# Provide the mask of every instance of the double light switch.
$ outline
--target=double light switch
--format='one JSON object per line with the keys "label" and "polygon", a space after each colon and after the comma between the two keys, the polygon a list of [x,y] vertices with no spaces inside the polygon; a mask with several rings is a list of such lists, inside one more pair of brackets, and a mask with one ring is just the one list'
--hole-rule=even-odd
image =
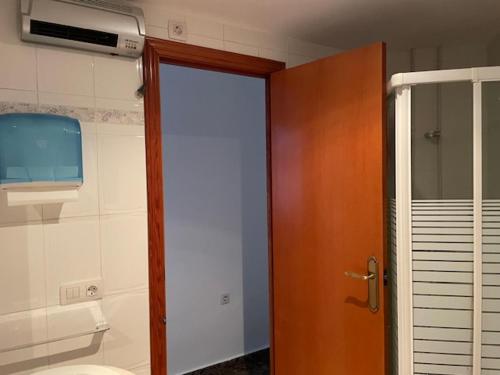
{"label": "double light switch", "polygon": [[64,305],[82,302],[90,301],[102,298],[102,279],[95,279],[93,280],[87,280],[79,282],[68,284],[64,284],[60,286],[60,304]]}

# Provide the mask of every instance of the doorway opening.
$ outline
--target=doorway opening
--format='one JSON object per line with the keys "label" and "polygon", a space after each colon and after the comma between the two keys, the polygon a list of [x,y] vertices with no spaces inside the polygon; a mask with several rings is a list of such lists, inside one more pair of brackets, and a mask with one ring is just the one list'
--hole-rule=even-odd
{"label": "doorway opening", "polygon": [[228,373],[237,365],[243,373],[269,374],[269,361],[268,354],[270,331],[268,259],[268,213],[266,135],[266,82],[264,78],[253,77],[169,64],[160,64],[160,86],[162,126],[165,245],[165,277],[166,281],[168,374],[182,374],[215,373],[216,369]]}
{"label": "doorway opening", "polygon": [[[144,93],[148,199],[149,270],[151,369],[152,375],[183,373],[234,357],[230,364],[247,367],[249,356],[240,357],[242,353],[254,352],[249,359],[273,368],[272,258],[271,233],[267,226],[271,221],[269,133],[269,81],[271,73],[284,69],[284,63],[261,58],[152,38],[147,38],[144,53]],[[168,258],[171,244],[175,244],[176,239],[188,239],[188,248],[208,249],[218,255],[233,255],[231,267],[219,267],[221,259],[193,257],[195,269],[181,266],[189,277],[202,287],[209,283],[197,272],[215,265],[207,280],[212,281],[219,277],[224,281],[213,284],[212,299],[205,290],[193,288],[170,293],[169,287],[187,287],[172,281],[166,263],[175,261],[175,246],[172,253],[173,259]],[[174,340],[184,346],[182,336],[175,335],[175,308],[167,304],[167,297],[175,303],[176,292],[188,314],[178,313],[181,323],[191,323],[187,329],[194,330],[203,321],[213,323],[213,314],[221,310],[229,316],[225,322],[217,321],[216,338],[205,339],[202,353],[191,363],[167,353],[167,341]],[[166,78],[194,80],[216,83],[222,77],[223,83],[197,91],[185,92],[193,86],[179,80],[173,90],[173,96],[162,88],[162,70]],[[175,230],[175,225],[184,222],[185,215],[191,215],[192,223],[206,228],[198,243],[181,231]],[[197,311],[188,305],[209,300],[212,310],[202,306],[201,314],[190,320],[183,316]],[[232,326],[232,333],[239,332],[231,343],[240,342],[233,349],[221,345],[227,328]],[[178,173],[177,179],[167,182],[170,178],[169,161],[164,159],[166,145],[172,152],[172,173]],[[248,251],[255,237],[259,238],[260,257],[251,258]],[[260,278],[248,271],[243,275],[243,264],[253,262]],[[254,176],[240,172],[247,169],[243,161],[253,166],[260,165]],[[252,115],[248,111],[238,116],[235,107],[254,106]],[[253,280],[258,293],[247,293],[247,301],[243,297],[244,290],[253,286],[247,280]],[[169,198],[176,190],[181,193],[191,193],[192,202],[187,194],[177,200]],[[248,312],[252,305],[260,306],[256,313],[247,313],[247,323],[244,319],[244,308]],[[231,134],[224,131],[231,128],[231,123],[245,124]],[[241,197],[260,197],[254,207]],[[204,144],[208,155],[206,159],[196,143]],[[258,232],[244,224],[250,221],[257,223]],[[163,127],[164,120],[175,120],[172,127]],[[182,110],[175,102],[176,98],[187,103]],[[255,333],[245,342],[245,331]],[[237,320],[235,316],[239,317],[240,330],[234,330]],[[201,182],[188,181],[198,174]],[[230,93],[239,88],[243,88],[237,96]],[[233,216],[239,206],[239,221]],[[173,228],[168,212],[172,208]],[[220,242],[212,237],[220,236],[226,240]],[[224,211],[233,213],[230,221]],[[175,156],[179,156],[182,163],[175,163]],[[196,112],[197,108],[205,109],[205,113]],[[203,194],[202,186],[210,186]],[[232,275],[232,283],[224,282]],[[247,215],[240,215],[244,206]],[[178,123],[175,116],[185,120]],[[170,106],[168,98],[175,100]],[[261,151],[252,154],[253,148]],[[264,322],[253,326],[257,320]],[[213,329],[207,324],[201,326]],[[180,251],[180,255],[190,255]],[[190,342],[197,347],[198,342]]]}
{"label": "doorway opening", "polygon": [[[172,354],[167,357],[167,335],[172,323],[167,299],[172,281],[165,282],[165,251],[169,253],[169,190],[168,164],[163,159],[163,144],[162,117],[170,108],[162,108],[161,85],[161,68],[163,64],[236,74],[239,78],[258,77],[265,90],[266,156],[267,181],[268,221],[273,227],[268,232],[269,248],[269,271],[260,271],[269,278],[270,332],[270,372],[276,374],[384,373],[386,364],[386,317],[383,273],[371,268],[369,260],[376,258],[378,264],[385,265],[385,138],[384,123],[385,75],[384,45],[379,43],[285,70],[284,64],[264,59],[148,38],[145,50],[145,100],[148,207],[151,357],[152,374],[167,374],[167,363],[177,360]],[[204,176],[211,179],[242,160],[242,150],[253,150],[258,142],[254,141],[247,146],[248,137],[222,137],[215,131],[216,136],[205,140],[219,145],[204,158],[203,147],[181,142],[181,155]],[[194,198],[184,201],[220,208],[223,198],[239,197],[259,179],[252,177],[247,187],[241,171],[213,184],[214,203],[196,193],[204,184],[193,182],[176,187],[179,191],[195,189]],[[231,94],[222,105],[211,102],[216,94],[227,93],[224,88],[209,90],[184,111],[190,116],[194,107],[206,107],[217,114],[240,96]],[[209,302],[227,309],[231,305],[232,291],[216,285]],[[223,248],[217,241],[199,240],[200,247]],[[177,170],[189,182],[193,176],[187,172],[194,168],[182,167]],[[214,227],[219,223],[209,215],[203,222]],[[215,342],[205,340],[204,350],[215,349]],[[358,337],[364,337],[373,345],[359,345]],[[194,133],[174,133],[175,137],[190,138]],[[235,222],[224,223],[217,228],[234,228]],[[208,124],[210,117],[203,114],[201,124]],[[186,96],[191,101],[199,95],[197,91]],[[229,185],[229,180],[239,182],[239,189]],[[248,98],[237,100],[238,104],[248,105]],[[199,157],[197,163],[190,160],[195,154]],[[251,233],[249,237],[253,241],[257,234]],[[199,263],[210,262],[197,257]],[[242,220],[238,220],[242,236]],[[208,310],[201,318],[208,318]],[[181,229],[173,234],[183,234]],[[202,216],[197,209],[194,214]]]}

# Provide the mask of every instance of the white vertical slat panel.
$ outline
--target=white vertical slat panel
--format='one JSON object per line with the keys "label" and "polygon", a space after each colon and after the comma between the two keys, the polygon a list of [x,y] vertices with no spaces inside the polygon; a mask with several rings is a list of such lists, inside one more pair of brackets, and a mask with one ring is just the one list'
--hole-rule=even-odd
{"label": "white vertical slat panel", "polygon": [[473,275],[474,268],[473,239],[473,200],[455,200],[452,207],[450,201],[412,201],[412,251],[414,349],[414,374],[472,374],[473,356]]}

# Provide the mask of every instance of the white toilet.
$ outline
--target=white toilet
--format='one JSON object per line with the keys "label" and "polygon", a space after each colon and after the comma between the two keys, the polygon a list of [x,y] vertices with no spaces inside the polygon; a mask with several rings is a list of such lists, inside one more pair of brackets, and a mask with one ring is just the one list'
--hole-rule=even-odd
{"label": "white toilet", "polygon": [[33,373],[32,375],[134,375],[130,372],[122,369],[107,366],[89,365],[76,365],[74,366],[64,366],[46,370],[41,371]]}

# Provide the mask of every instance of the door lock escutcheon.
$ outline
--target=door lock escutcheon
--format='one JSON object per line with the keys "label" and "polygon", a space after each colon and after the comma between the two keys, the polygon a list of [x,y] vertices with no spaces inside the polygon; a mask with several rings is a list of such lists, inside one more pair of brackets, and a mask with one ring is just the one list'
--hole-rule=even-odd
{"label": "door lock escutcheon", "polygon": [[368,306],[371,312],[377,312],[379,309],[379,266],[377,260],[374,256],[368,257],[367,268],[368,271],[366,275],[359,274],[354,272],[345,272],[345,275],[356,280],[366,281],[368,285]]}

